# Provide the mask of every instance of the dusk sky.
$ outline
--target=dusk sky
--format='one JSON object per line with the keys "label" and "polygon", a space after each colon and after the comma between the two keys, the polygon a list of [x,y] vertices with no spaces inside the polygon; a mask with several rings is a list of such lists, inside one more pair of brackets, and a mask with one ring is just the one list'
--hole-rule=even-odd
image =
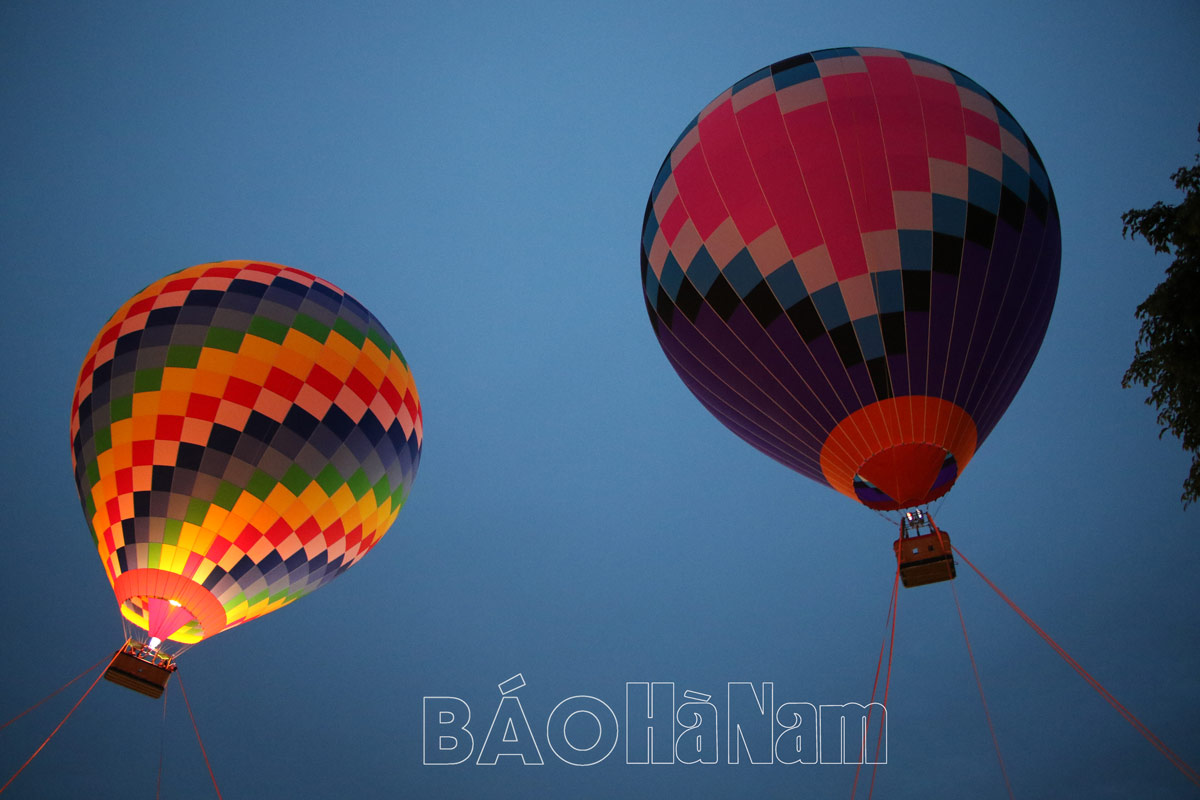
{"label": "dusk sky", "polygon": [[[1199,516],[1178,500],[1190,458],[1160,426],[1142,388],[1121,389],[1139,328],[1134,312],[1171,260],[1121,236],[1121,212],[1179,198],[1168,177],[1200,150],[1200,7],[1194,2],[679,2],[570,3],[60,2],[0,3],[0,270],[8,292],[1,322],[3,554],[0,725],[119,647],[123,626],[74,488],[68,430],[73,387],[93,336],[125,299],[161,276],[203,262],[252,258],[316,273],[356,297],[384,323],[410,363],[424,410],[424,446],[410,498],[392,529],[360,563],[310,597],[189,649],[178,670],[224,798],[850,797],[854,766],[728,763],[726,699],[732,683],[772,684],[774,703],[838,704],[869,701],[895,572],[894,523],[764,456],[715,421],[680,381],[657,343],[643,303],[638,252],[643,214],[659,165],[685,126],[714,97],[751,72],[798,53],[849,45],[892,48],[932,58],[971,77],[1007,107],[1036,144],[1054,188],[1062,223],[1062,280],[1041,352],[1013,403],[934,515],[966,555],[1187,764],[1200,768]],[[1196,797],[1198,789],[1115,712],[963,563],[954,584],[1013,795],[1028,798]],[[900,590],[888,704],[887,762],[874,773],[876,798],[1007,797],[949,583]],[[164,705],[102,680],[3,798],[153,797],[176,798],[216,796],[175,680]],[[707,694],[718,712],[719,764],[627,764],[626,684],[673,682],[676,706]],[[595,766],[572,766],[554,753],[546,726],[560,700],[587,695],[614,709],[614,751]],[[526,685],[516,691],[544,764],[477,763],[505,682],[519,674]],[[20,767],[91,683],[96,671],[0,732],[0,786]],[[473,751],[462,764],[429,766],[425,697],[456,697],[470,710]]]}

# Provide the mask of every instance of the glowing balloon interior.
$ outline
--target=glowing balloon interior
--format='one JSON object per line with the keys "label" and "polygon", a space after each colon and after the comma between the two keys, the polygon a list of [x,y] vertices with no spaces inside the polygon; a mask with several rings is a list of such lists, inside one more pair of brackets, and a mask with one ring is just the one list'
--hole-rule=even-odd
{"label": "glowing balloon interior", "polygon": [[741,438],[782,463],[872,508],[888,510],[925,504],[948,491],[1011,402],[1041,345],[1057,291],[1061,245],[1058,212],[1043,163],[1022,128],[995,98],[965,75],[925,58],[891,50],[843,48],[800,55],[752,73],[718,96],[686,127],[662,164],[646,206],[641,259],[645,300],[659,343],[682,380],[708,410]]}
{"label": "glowing balloon interior", "polygon": [[127,301],[103,327],[85,358],[74,395],[70,430],[76,482],[85,515],[123,616],[155,639],[192,643],[275,610],[331,581],[366,554],[388,530],[406,500],[420,460],[422,411],[410,369],[385,327],[359,303],[333,285],[300,270],[266,263],[232,261],[195,266],[158,280]]}

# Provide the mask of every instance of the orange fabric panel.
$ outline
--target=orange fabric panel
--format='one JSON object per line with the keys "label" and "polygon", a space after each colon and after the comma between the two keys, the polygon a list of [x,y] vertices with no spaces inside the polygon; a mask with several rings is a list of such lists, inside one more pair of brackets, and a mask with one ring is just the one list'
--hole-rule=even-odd
{"label": "orange fabric panel", "polygon": [[840,422],[824,441],[820,458],[822,471],[827,481],[838,491],[857,501],[854,485],[855,475],[861,475],[894,498],[901,499],[909,506],[931,501],[928,494],[946,452],[954,455],[960,474],[973,456],[977,445],[977,431],[973,420],[961,407],[940,398],[920,395],[909,395],[877,401],[855,412]]}
{"label": "orange fabric panel", "polygon": [[123,605],[129,599],[139,597],[175,600],[198,621],[203,630],[203,638],[209,638],[226,627],[227,620],[224,608],[214,595],[195,581],[178,574],[155,568],[138,568],[119,574],[114,583],[114,592],[119,605]]}

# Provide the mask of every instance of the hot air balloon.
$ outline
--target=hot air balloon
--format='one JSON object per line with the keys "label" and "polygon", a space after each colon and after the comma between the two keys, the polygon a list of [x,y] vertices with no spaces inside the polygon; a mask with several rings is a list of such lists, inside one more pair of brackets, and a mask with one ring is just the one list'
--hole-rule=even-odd
{"label": "hot air balloon", "polygon": [[687,125],[660,167],[647,204],[641,241],[641,269],[648,312],[660,345],[682,380],[707,409],[738,436],[779,462],[867,507],[885,511],[923,506],[948,492],[1007,408],[1030,368],[1045,333],[1057,290],[1061,245],[1058,212],[1043,162],[1021,126],[991,94],[963,74],[919,55],[874,48],[837,48],[799,55],[754,72],[715,98]]}
{"label": "hot air balloon", "polygon": [[197,265],[160,279],[127,300],[103,327],[85,357],[74,394],[70,430],[76,483],[87,523],[124,621],[145,634],[126,643],[108,677],[152,695],[160,694],[173,664],[164,643],[192,644],[281,608],[334,579],[369,552],[392,525],[407,497],[419,464],[423,416],[412,374],[399,348],[378,319],[335,285],[305,272],[279,265],[244,260]]}

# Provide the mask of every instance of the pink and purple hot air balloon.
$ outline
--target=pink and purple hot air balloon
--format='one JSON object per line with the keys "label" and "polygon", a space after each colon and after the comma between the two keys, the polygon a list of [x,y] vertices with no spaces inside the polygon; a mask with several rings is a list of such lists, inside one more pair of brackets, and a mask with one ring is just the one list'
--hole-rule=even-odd
{"label": "pink and purple hot air balloon", "polygon": [[719,95],[688,124],[662,164],[647,204],[640,251],[645,299],[659,343],[678,374],[703,405],[738,436],[781,463],[873,509],[896,510],[925,505],[950,489],[1014,397],[1033,361],[1046,331],[1057,289],[1061,248],[1058,212],[1043,162],[1019,123],[990,93],[959,72],[918,55],[873,48],[837,48],[796,56],[754,72]]}

